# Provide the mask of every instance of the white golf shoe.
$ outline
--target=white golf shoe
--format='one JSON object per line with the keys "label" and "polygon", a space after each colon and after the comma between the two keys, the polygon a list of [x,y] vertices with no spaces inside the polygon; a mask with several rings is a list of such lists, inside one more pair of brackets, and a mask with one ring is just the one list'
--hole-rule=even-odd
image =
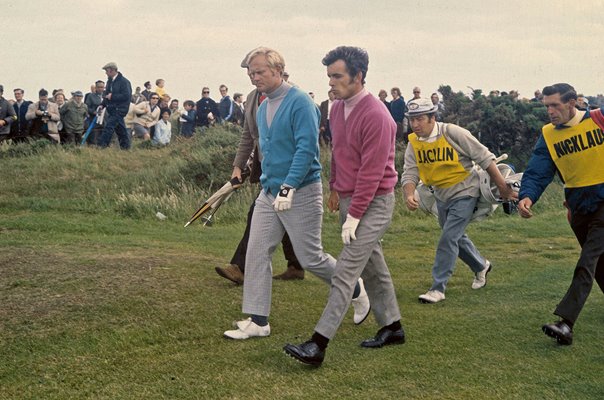
{"label": "white golf shoe", "polygon": [[430,290],[427,292],[419,296],[418,299],[421,303],[426,303],[431,304],[439,302],[443,300],[445,300],[445,294],[439,291],[435,290]]}
{"label": "white golf shoe", "polygon": [[366,291],[364,287],[363,281],[360,277],[358,281],[360,288],[360,293],[358,297],[352,300],[352,304],[354,311],[353,322],[358,325],[365,321],[365,320],[369,314],[371,307]]}
{"label": "white golf shoe", "polygon": [[472,289],[479,289],[487,285],[487,275],[490,271],[492,268],[490,261],[486,260],[486,264],[485,268],[481,271],[475,274],[475,277],[472,284]]}
{"label": "white golf shoe", "polygon": [[248,339],[252,337],[265,337],[270,335],[270,325],[262,326],[262,327],[253,322],[250,317],[248,319],[236,322],[235,324],[237,329],[225,331],[224,336],[231,339],[241,340]]}

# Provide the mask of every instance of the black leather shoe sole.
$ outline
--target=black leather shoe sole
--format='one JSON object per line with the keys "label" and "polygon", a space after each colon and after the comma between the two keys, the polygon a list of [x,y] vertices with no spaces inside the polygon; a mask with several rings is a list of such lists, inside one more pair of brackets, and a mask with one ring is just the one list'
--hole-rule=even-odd
{"label": "black leather shoe sole", "polygon": [[551,329],[553,328],[548,325],[544,325],[542,328],[543,332],[548,336],[554,338],[561,345],[571,345],[573,340],[572,336],[568,336],[563,334],[557,330],[555,329]]}
{"label": "black leather shoe sole", "polygon": [[400,332],[394,332],[387,337],[369,339],[361,342],[360,346],[366,348],[379,348],[390,345],[405,344],[405,338],[404,333]]}
{"label": "black leather shoe sole", "polygon": [[312,359],[299,354],[299,348],[294,345],[288,344],[283,347],[284,352],[291,357],[300,362],[306,365],[311,365],[309,366],[318,367],[322,365],[323,359]]}

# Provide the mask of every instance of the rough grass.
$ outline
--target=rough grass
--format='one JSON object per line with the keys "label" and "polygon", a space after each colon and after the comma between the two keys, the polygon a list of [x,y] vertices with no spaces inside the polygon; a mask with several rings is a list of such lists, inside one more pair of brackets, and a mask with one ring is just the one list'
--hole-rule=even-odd
{"label": "rough grass", "polygon": [[[130,152],[47,148],[31,156],[15,153],[0,158],[0,167],[4,172],[0,197],[0,399],[315,399],[319,398],[500,399],[604,399],[604,355],[602,337],[604,296],[595,286],[575,330],[575,344],[562,348],[541,333],[540,325],[553,319],[551,312],[567,288],[579,250],[566,221],[558,187],[553,187],[535,208],[536,217],[528,221],[503,215],[499,209],[493,218],[471,226],[468,233],[494,266],[487,286],[478,292],[470,289],[472,274],[461,262],[450,282],[445,302],[434,305],[418,304],[417,295],[426,291],[431,282],[430,269],[439,232],[434,217],[406,212],[399,201],[392,225],[382,243],[393,277],[407,335],[407,344],[372,351],[358,347],[360,341],[373,335],[377,328],[371,316],[362,326],[353,326],[350,313],[328,348],[326,361],[320,369],[305,368],[282,353],[284,343],[306,341],[324,307],[328,288],[312,275],[299,282],[275,282],[273,287],[272,334],[269,338],[239,342],[224,340],[221,335],[240,314],[242,289],[215,275],[214,267],[227,262],[243,230],[243,219],[256,189],[247,188],[221,209],[212,228],[195,224],[184,230],[183,224],[208,192],[206,177],[185,168],[202,162],[213,132],[208,137],[159,150],[135,149]],[[325,214],[323,237],[326,250],[337,256],[341,247],[336,215]],[[230,171],[226,169],[212,171],[218,186]],[[284,269],[283,256],[275,255],[275,271]],[[160,222],[153,215],[161,209],[169,218]]]}

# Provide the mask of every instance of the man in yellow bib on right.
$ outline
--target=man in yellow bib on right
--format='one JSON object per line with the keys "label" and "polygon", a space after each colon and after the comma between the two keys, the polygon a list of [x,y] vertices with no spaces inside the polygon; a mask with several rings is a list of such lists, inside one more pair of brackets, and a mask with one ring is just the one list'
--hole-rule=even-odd
{"label": "man in yellow bib on right", "polygon": [[561,318],[555,323],[543,325],[542,329],[546,335],[556,339],[560,345],[571,345],[573,340],[573,327],[589,295],[595,279],[603,293],[604,291],[604,121],[602,108],[589,111],[576,109],[577,94],[574,88],[566,83],[557,83],[543,89],[543,103],[546,107],[551,122],[542,128],[543,133],[536,144],[527,168],[522,179],[518,208],[520,215],[525,218],[532,217],[531,207],[538,200],[557,172],[563,180],[566,203],[569,210],[569,222],[581,247],[581,251],[570,286],[553,313]]}
{"label": "man in yellow bib on right", "polygon": [[423,303],[436,303],[445,299],[445,291],[448,280],[452,274],[458,257],[471,268],[475,276],[471,286],[474,290],[486,286],[487,276],[492,267],[490,262],[480,254],[464,231],[472,218],[480,193],[480,181],[477,170],[472,167],[476,163],[488,173],[492,182],[496,185],[502,198],[507,200],[517,198],[516,193],[506,183],[495,163],[495,156],[467,130],[456,125],[436,122],[437,105],[433,104],[431,100],[422,98],[409,101],[407,114],[413,133],[409,135],[409,144],[406,150],[404,161],[404,170],[401,180],[407,207],[414,212],[419,206],[419,202],[415,195],[415,189],[420,179],[426,185],[433,186],[438,212],[438,220],[442,229],[432,270],[433,284],[428,292],[419,296],[419,301]]}

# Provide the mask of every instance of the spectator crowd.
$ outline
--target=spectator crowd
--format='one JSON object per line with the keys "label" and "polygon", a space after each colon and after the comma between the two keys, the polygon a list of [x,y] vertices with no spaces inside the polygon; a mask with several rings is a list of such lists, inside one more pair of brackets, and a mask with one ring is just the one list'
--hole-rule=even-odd
{"label": "spectator crowd", "polygon": [[[54,143],[72,145],[84,142],[93,145],[103,145],[101,137],[110,120],[111,110],[122,107],[124,115],[117,118],[122,118],[128,137],[151,141],[158,145],[167,145],[173,137],[191,138],[198,128],[200,132],[215,124],[231,124],[243,127],[245,111],[242,93],[235,93],[231,99],[226,85],[219,85],[220,100],[216,101],[210,97],[210,87],[203,87],[199,101],[186,100],[182,104],[167,93],[164,79],[157,79],[153,89],[150,80],[143,84],[144,90],[137,86],[132,94],[130,83],[118,72],[116,63],[109,63],[103,68],[108,72],[109,81],[97,80],[85,95],[79,89],[68,94],[62,89],[56,89],[51,92],[43,88],[39,90],[37,102],[26,100],[24,90],[20,88],[13,89],[14,99],[5,99],[4,88],[0,84],[0,142],[9,139],[16,143],[39,139],[47,139]],[[121,101],[119,107],[115,89],[123,80],[125,93],[131,92],[126,101]],[[110,76],[111,71],[115,72],[114,77]]]}
{"label": "spectator crowd", "polygon": [[[14,99],[5,99],[4,88],[0,84],[0,142],[11,139],[14,143],[44,138],[56,143],[72,145],[81,143],[85,133],[89,131],[84,142],[91,145],[101,145],[100,138],[107,123],[104,113],[106,106],[104,102],[108,93],[105,80],[97,80],[85,95],[79,90],[71,92],[69,98],[63,89],[54,89],[51,94],[44,88],[39,90],[37,102],[26,100],[24,90],[20,88],[13,89]],[[158,145],[167,145],[173,137],[189,138],[215,124],[230,124],[243,127],[246,105],[242,94],[236,92],[231,99],[228,88],[225,84],[219,85],[220,100],[216,101],[210,97],[210,87],[202,87],[201,99],[181,101],[172,98],[165,88],[165,79],[155,79],[155,88],[149,80],[131,93],[128,108],[123,119],[126,132],[129,137],[151,142]],[[385,89],[379,91],[378,97],[387,109],[397,126],[396,139],[406,143],[411,131],[407,114],[409,102],[422,98],[421,88],[415,86],[412,91],[412,95],[406,102],[399,87],[390,88],[390,100]],[[321,144],[329,146],[331,142],[331,131],[329,125],[331,107],[335,99],[332,92],[328,92],[328,99],[318,104],[321,114],[319,139]],[[491,90],[488,97],[509,97],[516,101],[541,102],[543,96],[539,90],[535,91],[532,99],[520,99],[517,90],[505,91]],[[604,105],[604,96],[590,97],[578,94],[577,109],[586,110]],[[437,108],[436,120],[442,123],[446,109],[439,93],[434,91],[429,98]],[[284,73],[284,80],[288,80],[290,74]],[[307,92],[313,100],[315,96],[313,92]],[[116,66],[114,62],[105,66]]]}

